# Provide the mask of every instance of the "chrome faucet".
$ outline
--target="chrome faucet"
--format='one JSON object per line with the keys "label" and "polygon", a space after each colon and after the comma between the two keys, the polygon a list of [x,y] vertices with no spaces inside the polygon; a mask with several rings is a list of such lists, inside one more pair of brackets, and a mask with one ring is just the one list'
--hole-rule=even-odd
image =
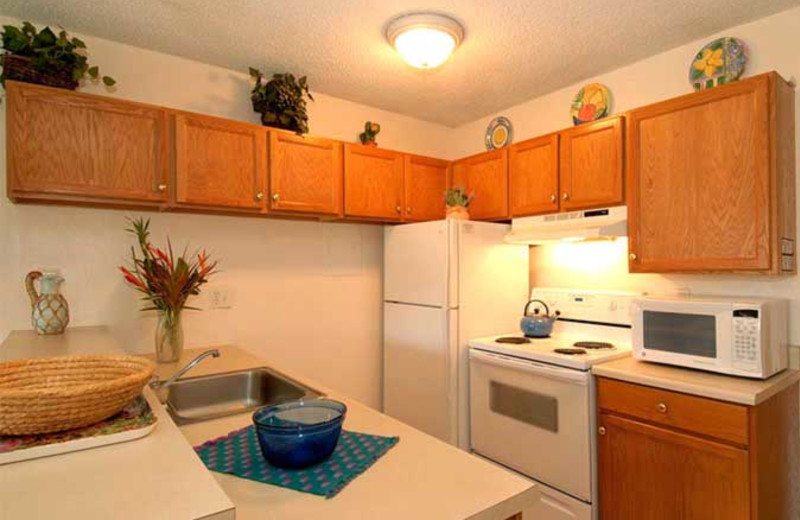
{"label": "chrome faucet", "polygon": [[206,351],[196,357],[185,366],[166,381],[159,381],[156,377],[148,384],[152,389],[156,390],[168,387],[174,383],[180,378],[204,359],[210,356],[216,358],[220,357],[220,353],[218,349],[212,349],[207,351]]}

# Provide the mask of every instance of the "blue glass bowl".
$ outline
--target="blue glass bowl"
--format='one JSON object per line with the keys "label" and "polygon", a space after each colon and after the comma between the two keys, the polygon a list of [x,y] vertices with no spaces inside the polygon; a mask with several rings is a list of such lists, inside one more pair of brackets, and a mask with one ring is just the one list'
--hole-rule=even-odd
{"label": "blue glass bowl", "polygon": [[294,400],[256,410],[252,417],[261,451],[268,462],[278,467],[296,469],[307,467],[321,462],[331,455],[337,444],[347,409],[343,403],[326,399],[316,400]]}

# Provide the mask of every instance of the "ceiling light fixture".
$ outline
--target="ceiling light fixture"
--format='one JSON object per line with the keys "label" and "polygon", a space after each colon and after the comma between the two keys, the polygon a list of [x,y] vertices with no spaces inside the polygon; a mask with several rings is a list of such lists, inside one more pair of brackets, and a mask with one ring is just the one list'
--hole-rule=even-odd
{"label": "ceiling light fixture", "polygon": [[417,68],[428,69],[437,67],[445,62],[462,40],[464,35],[464,30],[459,22],[448,16],[431,13],[417,13],[402,16],[392,21],[387,28],[386,35],[389,42],[409,65]]}

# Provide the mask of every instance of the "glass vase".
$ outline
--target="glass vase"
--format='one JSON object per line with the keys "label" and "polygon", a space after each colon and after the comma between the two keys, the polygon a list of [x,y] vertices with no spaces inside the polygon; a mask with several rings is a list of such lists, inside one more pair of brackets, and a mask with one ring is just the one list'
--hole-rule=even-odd
{"label": "glass vase", "polygon": [[183,350],[184,337],[180,311],[176,312],[170,311],[161,311],[158,315],[158,321],[155,333],[155,340],[156,360],[160,363],[166,363],[177,362],[181,357]]}

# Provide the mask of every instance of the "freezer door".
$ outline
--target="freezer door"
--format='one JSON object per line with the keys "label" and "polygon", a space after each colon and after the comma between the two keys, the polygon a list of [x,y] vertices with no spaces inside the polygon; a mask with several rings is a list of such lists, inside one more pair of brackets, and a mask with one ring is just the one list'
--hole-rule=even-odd
{"label": "freezer door", "polygon": [[434,221],[428,222],[384,227],[384,301],[399,302],[437,307],[448,307],[449,268],[448,260],[450,245],[450,235],[447,221]]}
{"label": "freezer door", "polygon": [[452,350],[448,340],[448,311],[443,309],[403,304],[384,303],[384,412],[393,417],[422,431],[451,443],[455,442],[456,431],[455,382]]}

